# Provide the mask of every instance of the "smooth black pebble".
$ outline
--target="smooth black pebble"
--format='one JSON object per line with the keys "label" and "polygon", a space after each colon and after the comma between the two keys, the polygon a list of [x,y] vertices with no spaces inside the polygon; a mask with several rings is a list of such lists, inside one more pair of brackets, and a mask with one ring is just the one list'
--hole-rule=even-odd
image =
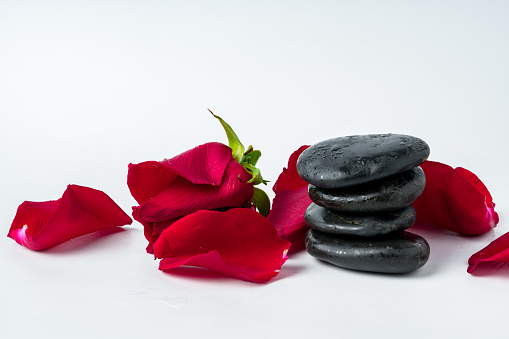
{"label": "smooth black pebble", "polygon": [[310,199],[318,205],[339,211],[350,212],[377,212],[395,210],[400,209],[411,204],[420,196],[424,189],[426,181],[424,171],[419,167],[414,167],[413,169],[379,180],[361,185],[343,188],[328,189],[310,185],[308,191]]}
{"label": "smooth black pebble", "polygon": [[320,142],[306,149],[299,157],[297,163],[297,171],[305,181],[315,186],[326,188],[337,188],[357,185],[379,179],[408,170],[420,164],[428,158],[430,150],[426,142],[416,137],[397,134],[374,134],[372,135],[358,135],[331,139]]}
{"label": "smooth black pebble", "polygon": [[316,258],[340,267],[353,270],[383,273],[408,273],[421,267],[427,262],[430,253],[430,249],[429,245],[425,239],[415,234],[405,231],[397,233],[391,236],[376,238],[354,238],[338,237],[313,230],[309,230],[306,239],[306,246],[308,253]]}
{"label": "smooth black pebble", "polygon": [[326,233],[348,236],[369,237],[386,235],[404,230],[410,227],[415,222],[416,216],[416,211],[411,205],[399,210],[389,212],[375,213],[353,213],[333,211],[312,203],[307,209],[304,215],[304,219],[307,225],[312,229]]}

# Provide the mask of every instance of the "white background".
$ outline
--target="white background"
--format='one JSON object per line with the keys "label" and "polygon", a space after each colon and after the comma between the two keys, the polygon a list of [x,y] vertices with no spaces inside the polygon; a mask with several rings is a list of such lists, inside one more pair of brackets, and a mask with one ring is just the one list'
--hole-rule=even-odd
{"label": "white background", "polygon": [[4,236],[0,246],[0,338],[222,338],[229,337],[262,338],[458,338],[503,337],[508,334],[507,317],[509,269],[490,276],[475,277],[466,273],[468,257],[508,230],[509,188],[507,151],[509,112],[509,2],[503,1],[4,1],[0,1],[0,190],[0,225],[6,235],[18,205],[25,200],[41,201],[59,198],[69,183],[92,187],[108,193],[128,214],[135,203],[126,186],[127,164],[150,160],[161,160],[208,141],[227,142],[220,124],[207,111],[208,107],[231,124],[245,145],[252,144],[264,153],[259,163],[265,178],[274,182],[292,152],[300,146],[343,135],[392,132],[415,135],[427,141],[432,149],[430,159],[470,169],[483,180],[493,194],[502,221],[494,231],[476,238],[428,229],[415,230],[429,241],[432,251],[428,264],[412,274],[393,276],[352,272],[318,262],[304,252],[290,258],[278,276],[265,286],[237,280],[214,273],[192,273],[182,268],[171,274],[158,272],[158,262],[145,252],[146,243],[140,223],[134,223],[124,231],[86,236],[44,252],[31,252]]}

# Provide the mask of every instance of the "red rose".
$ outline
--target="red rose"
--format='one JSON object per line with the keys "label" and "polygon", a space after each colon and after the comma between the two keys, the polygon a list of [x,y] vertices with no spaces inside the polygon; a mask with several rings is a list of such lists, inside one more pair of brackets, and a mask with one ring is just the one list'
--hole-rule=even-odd
{"label": "red rose", "polygon": [[145,236],[149,242],[147,249],[148,253],[153,253],[152,246],[164,229],[183,216],[202,210],[212,210],[225,208],[242,207],[250,203],[254,193],[253,184],[247,182],[252,178],[243,167],[233,159],[231,148],[223,144],[214,142],[202,145],[169,159],[158,162],[152,161],[129,165],[127,183],[132,195],[141,206],[133,207],[133,217],[145,226]]}
{"label": "red rose", "polygon": [[160,270],[167,270],[184,265],[204,267],[218,271],[240,279],[256,282],[266,282],[278,273],[285,260],[290,243],[279,237],[274,225],[266,217],[270,209],[270,200],[264,191],[253,186],[266,183],[256,165],[261,155],[260,151],[250,146],[246,149],[228,124],[219,117],[214,115],[221,123],[228,137],[229,147],[219,143],[207,143],[168,160],[157,162],[151,161],[129,166],[128,185],[133,196],[140,205],[133,208],[133,217],[144,225],[145,235],[149,243],[146,251],[161,259]]}
{"label": "red rose", "polygon": [[19,207],[8,234],[13,239],[21,245],[33,250],[44,250],[83,235],[112,227],[131,224],[132,220],[104,192],[90,188],[76,185],[69,185],[61,198],[53,201],[37,202],[25,201]]}

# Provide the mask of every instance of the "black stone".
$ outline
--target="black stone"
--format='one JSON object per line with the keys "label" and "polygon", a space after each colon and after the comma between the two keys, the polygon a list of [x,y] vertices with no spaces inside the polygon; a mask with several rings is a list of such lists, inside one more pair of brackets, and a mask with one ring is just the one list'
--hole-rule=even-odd
{"label": "black stone", "polygon": [[416,167],[411,170],[369,183],[350,187],[328,189],[310,185],[308,191],[310,199],[318,205],[339,211],[348,212],[380,212],[400,209],[411,204],[420,196],[424,189],[426,180],[423,170],[419,167]]}
{"label": "black stone", "polygon": [[408,170],[420,164],[428,158],[430,150],[426,142],[418,138],[412,136],[396,134],[376,134],[372,135],[358,135],[331,139],[320,142],[306,149],[299,157],[297,163],[297,171],[303,179],[315,186],[326,188],[336,188],[357,185],[379,179]]}
{"label": "black stone", "polygon": [[305,212],[304,219],[307,225],[312,229],[326,233],[348,236],[367,237],[382,236],[397,232],[402,231],[410,227],[415,222],[416,212],[413,206],[411,205],[399,210],[389,212],[375,213],[357,213],[339,212],[327,209],[312,203]]}
{"label": "black stone", "polygon": [[427,261],[429,257],[430,249],[429,245],[425,239],[415,234],[404,231],[390,236],[378,238],[341,238],[309,229],[306,239],[306,246],[308,253],[317,258],[343,268],[362,271],[385,273],[405,273],[410,272],[423,266]]}

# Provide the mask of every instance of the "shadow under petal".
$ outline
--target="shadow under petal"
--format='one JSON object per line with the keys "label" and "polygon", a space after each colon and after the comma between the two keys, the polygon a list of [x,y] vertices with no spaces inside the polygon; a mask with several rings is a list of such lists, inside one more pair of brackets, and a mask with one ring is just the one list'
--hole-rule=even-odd
{"label": "shadow under petal", "polygon": [[126,232],[128,229],[118,226],[117,226],[81,236],[70,240],[66,242],[56,246],[43,251],[43,253],[52,254],[60,254],[72,252],[102,246],[103,243],[114,235],[120,233]]}
{"label": "shadow under petal", "polygon": [[283,279],[288,278],[292,276],[297,275],[301,273],[306,270],[306,267],[302,265],[290,264],[286,263],[282,266],[281,270],[278,275],[273,278],[269,283],[277,281]]}
{"label": "shadow under petal", "polygon": [[239,280],[225,274],[209,269],[200,267],[190,266],[182,266],[180,267],[164,270],[162,272],[169,275],[178,277],[195,279],[205,281],[228,281]]}

